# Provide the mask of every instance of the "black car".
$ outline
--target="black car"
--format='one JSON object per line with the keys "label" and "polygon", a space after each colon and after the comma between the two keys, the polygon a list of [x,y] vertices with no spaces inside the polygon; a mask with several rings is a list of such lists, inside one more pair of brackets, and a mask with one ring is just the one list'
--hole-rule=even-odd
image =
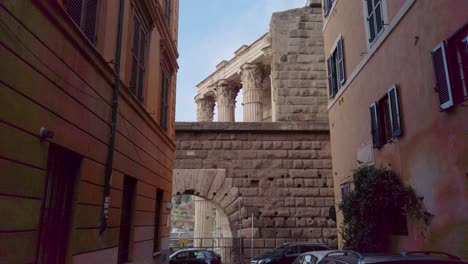
{"label": "black car", "polygon": [[317,264],[366,264],[370,263],[379,264],[447,264],[459,264],[468,263],[455,256],[442,252],[420,251],[407,252],[403,251],[400,255],[394,254],[395,255],[387,254],[363,254],[353,251],[337,251],[326,254]]}
{"label": "black car", "polygon": [[329,250],[330,249],[327,245],[323,244],[316,243],[298,242],[293,243],[286,243],[282,246],[277,248],[270,252],[266,252],[266,253],[258,257],[254,258],[251,262],[251,264],[292,264],[297,257],[302,253],[313,251]]}
{"label": "black car", "polygon": [[221,257],[217,254],[212,251],[208,250],[200,249],[181,249],[170,255],[169,260],[169,264],[221,264]]}

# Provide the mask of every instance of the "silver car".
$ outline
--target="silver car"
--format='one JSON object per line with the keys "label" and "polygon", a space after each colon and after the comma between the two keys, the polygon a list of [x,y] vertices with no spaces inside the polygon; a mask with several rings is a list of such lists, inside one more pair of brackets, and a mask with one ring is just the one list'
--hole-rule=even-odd
{"label": "silver car", "polygon": [[312,251],[304,253],[298,256],[293,263],[294,264],[314,264],[318,263],[321,259],[327,255],[328,253],[336,251],[337,250],[325,250],[323,251]]}

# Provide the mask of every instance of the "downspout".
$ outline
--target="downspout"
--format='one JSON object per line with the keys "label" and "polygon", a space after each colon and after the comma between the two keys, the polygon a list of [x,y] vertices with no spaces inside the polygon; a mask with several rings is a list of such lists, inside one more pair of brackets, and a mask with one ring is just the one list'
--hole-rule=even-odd
{"label": "downspout", "polygon": [[100,235],[104,232],[107,226],[107,221],[109,213],[110,193],[111,184],[110,184],[113,167],[113,157],[115,145],[115,137],[117,124],[118,102],[119,97],[120,77],[120,64],[121,58],[122,36],[123,29],[124,7],[124,0],[120,0],[118,26],[116,48],[115,54],[114,71],[114,81],[113,92],[112,105],[111,128],[111,134],[108,149],[108,153],[105,170],[104,198],[100,230]]}

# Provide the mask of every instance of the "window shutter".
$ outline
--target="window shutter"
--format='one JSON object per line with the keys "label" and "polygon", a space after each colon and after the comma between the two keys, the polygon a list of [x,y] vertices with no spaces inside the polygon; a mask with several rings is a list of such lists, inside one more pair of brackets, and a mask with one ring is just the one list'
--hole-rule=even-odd
{"label": "window shutter", "polygon": [[330,56],[327,60],[328,74],[329,88],[330,98],[333,98],[335,95],[336,88],[335,90],[335,88],[336,84],[334,76],[335,67],[334,66],[334,57],[335,56],[331,55]]}
{"label": "window shutter", "polygon": [[388,102],[389,108],[392,137],[399,137],[402,135],[401,120],[398,95],[397,85],[396,84],[392,86],[392,87],[388,92]]}
{"label": "window shutter", "polygon": [[161,109],[160,120],[160,124],[163,129],[167,129],[168,106],[168,95],[169,83],[167,75],[163,72],[162,77],[161,96]]}
{"label": "window shutter", "polygon": [[328,4],[329,6],[328,0],[324,0],[323,2],[324,16],[327,17],[329,13],[329,9]]}
{"label": "window shutter", "polygon": [[67,0],[65,4],[65,8],[67,12],[72,19],[90,41],[95,45],[96,35],[97,9],[98,5],[97,0]]}
{"label": "window shutter", "polygon": [[65,4],[65,8],[67,12],[74,22],[80,27],[81,27],[81,22],[83,6],[84,1],[80,0],[67,0]]}
{"label": "window shutter", "polygon": [[439,101],[440,109],[444,110],[454,105],[452,96],[451,85],[449,75],[447,60],[445,50],[445,46],[444,41],[437,46],[433,49],[432,54],[433,67],[436,85],[436,89],[438,93],[439,97]]}
{"label": "window shutter", "polygon": [[337,51],[338,57],[338,66],[339,72],[338,76],[340,83],[340,84],[344,84],[346,81],[345,72],[344,57],[344,53],[343,38],[340,38],[339,42],[338,40],[338,53]]}
{"label": "window shutter", "polygon": [[371,126],[371,130],[373,145],[374,148],[377,148],[381,146],[380,134],[379,127],[379,116],[378,114],[377,101],[370,106]]}

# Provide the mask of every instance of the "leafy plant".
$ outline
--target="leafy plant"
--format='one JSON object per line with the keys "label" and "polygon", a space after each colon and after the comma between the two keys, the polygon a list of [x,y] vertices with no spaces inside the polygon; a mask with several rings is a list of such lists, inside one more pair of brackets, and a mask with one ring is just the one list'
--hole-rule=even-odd
{"label": "leafy plant", "polygon": [[345,198],[344,196],[338,208],[343,212],[344,221],[341,232],[344,240],[344,248],[355,250],[362,252],[381,252],[388,248],[388,244],[393,231],[393,221],[398,213],[403,212],[409,216],[423,221],[424,225],[428,228],[433,215],[426,211],[423,204],[423,198],[417,196],[413,188],[404,186],[394,172],[388,169],[378,169],[371,166],[363,166],[354,171],[354,189]]}

